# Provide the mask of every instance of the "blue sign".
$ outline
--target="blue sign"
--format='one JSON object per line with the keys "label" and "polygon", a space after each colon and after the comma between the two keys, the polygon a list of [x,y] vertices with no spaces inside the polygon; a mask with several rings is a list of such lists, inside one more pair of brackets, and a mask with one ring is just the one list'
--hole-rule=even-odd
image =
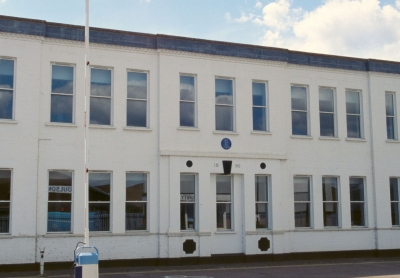
{"label": "blue sign", "polygon": [[222,139],[221,144],[222,148],[226,150],[230,149],[232,145],[231,140],[227,138],[223,138],[225,139]]}

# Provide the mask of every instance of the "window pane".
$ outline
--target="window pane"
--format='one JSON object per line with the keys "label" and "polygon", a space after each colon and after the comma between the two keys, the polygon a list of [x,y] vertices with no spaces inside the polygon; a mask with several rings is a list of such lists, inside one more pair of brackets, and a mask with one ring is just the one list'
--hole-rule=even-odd
{"label": "window pane", "polygon": [[0,233],[9,233],[9,227],[10,209],[10,203],[8,202],[0,202]]}
{"label": "window pane", "polygon": [[222,130],[233,131],[233,107],[231,106],[222,106],[216,105],[216,130]]}
{"label": "window pane", "polygon": [[385,95],[386,109],[386,115],[389,116],[394,116],[394,109],[393,94],[387,94]]}
{"label": "window pane", "polygon": [[395,139],[394,132],[394,117],[386,117],[387,131],[387,139]]}
{"label": "window pane", "polygon": [[338,189],[337,178],[335,177],[323,177],[322,181],[323,183],[323,201],[338,201]]}
{"label": "window pane", "polygon": [[5,119],[12,119],[13,98],[13,91],[5,90],[0,90],[0,118]]}
{"label": "window pane", "polygon": [[324,226],[338,226],[338,204],[336,203],[330,203],[328,202],[323,204],[324,222]]}
{"label": "window pane", "polygon": [[127,126],[147,127],[147,101],[135,100],[127,100]]}
{"label": "window pane", "polygon": [[295,177],[294,180],[294,201],[310,201],[310,185],[309,178],[305,177]]}
{"label": "window pane", "polygon": [[193,102],[180,102],[180,126],[183,126],[194,127],[195,117],[195,103]]}
{"label": "window pane", "polygon": [[145,173],[127,173],[126,176],[126,201],[147,201],[147,174]]}
{"label": "window pane", "polygon": [[90,100],[90,124],[109,125],[110,125],[111,109],[111,99],[107,98],[103,98],[91,97]]}
{"label": "window pane", "polygon": [[193,203],[181,203],[181,230],[186,230],[190,229],[191,230],[195,229],[195,204]]}
{"label": "window pane", "polygon": [[253,107],[253,130],[258,130],[265,131],[266,129],[266,117],[265,108],[257,107]]}
{"label": "window pane", "polygon": [[109,231],[110,229],[110,204],[108,203],[89,203],[89,231]]}
{"label": "window pane", "polygon": [[180,100],[193,101],[195,101],[195,94],[194,81],[194,77],[190,76],[180,76]]}
{"label": "window pane", "polygon": [[49,172],[49,200],[55,201],[59,201],[61,200],[65,201],[69,200],[68,201],[72,200],[71,195],[72,197],[72,172],[64,171],[53,171]]}
{"label": "window pane", "polygon": [[399,220],[399,203],[397,202],[392,202],[391,205],[391,213],[392,225],[396,225],[396,226],[400,225]]}
{"label": "window pane", "polygon": [[89,173],[89,201],[110,201],[110,173]]}
{"label": "window pane", "polygon": [[73,97],[71,96],[65,95],[51,95],[51,122],[55,122],[72,123],[73,101]]}
{"label": "window pane", "polygon": [[319,110],[322,112],[334,112],[334,93],[332,89],[324,88],[320,88],[319,91]]}
{"label": "window pane", "polygon": [[358,116],[351,115],[347,115],[347,137],[352,138],[361,138],[361,132],[360,121],[360,117]]}
{"label": "window pane", "polygon": [[216,92],[216,104],[233,104],[233,84],[232,80],[218,79],[215,80]]}
{"label": "window pane", "polygon": [[252,85],[253,106],[266,106],[265,86],[265,83],[257,83],[253,82]]}
{"label": "window pane", "polygon": [[298,87],[292,86],[291,89],[291,104],[292,110],[300,110],[307,111],[307,92],[305,87]]}
{"label": "window pane", "polygon": [[363,179],[361,178],[350,178],[350,201],[364,201],[364,188]]}
{"label": "window pane", "polygon": [[0,170],[0,201],[9,201],[10,199],[11,181],[11,171],[7,170]]}
{"label": "window pane", "polygon": [[73,67],[52,65],[52,93],[67,94],[73,94]]}
{"label": "window pane", "polygon": [[[393,201],[399,201],[398,181],[398,178],[390,178],[390,200]],[[1,197],[0,199],[1,201]]]}
{"label": "window pane", "polygon": [[260,201],[267,202],[268,200],[268,177],[266,176],[256,176],[256,188],[255,186],[256,192],[256,201]]}
{"label": "window pane", "polygon": [[351,203],[351,225],[354,226],[365,226],[364,217],[364,203]]}
{"label": "window pane", "polygon": [[217,204],[217,228],[220,229],[231,229],[231,204]]}
{"label": "window pane", "polygon": [[292,110],[292,134],[295,135],[308,135],[307,124],[307,113],[305,112],[293,112]]}
{"label": "window pane", "polygon": [[14,61],[12,60],[10,60],[0,59],[0,88],[11,89],[13,89],[14,65]]}
{"label": "window pane", "polygon": [[350,91],[346,91],[346,113],[351,114],[360,114],[360,105],[359,92]]}
{"label": "window pane", "polygon": [[147,214],[146,203],[132,203],[128,202],[127,204],[126,202],[126,214],[125,216],[126,230],[146,230],[147,228]]}
{"label": "window pane", "polygon": [[295,216],[295,227],[310,227],[310,204],[308,203],[296,203],[294,204]]}
{"label": "window pane", "polygon": [[260,203],[262,204],[256,204],[256,228],[268,228],[268,204],[264,203]]}
{"label": "window pane", "polygon": [[128,79],[127,83],[128,85],[127,92],[128,98],[146,99],[147,101],[147,74],[145,73],[133,72],[128,72]]}
{"label": "window pane", "polygon": [[50,232],[70,232],[71,230],[71,203],[69,202],[49,202],[48,205],[48,216],[47,231]]}
{"label": "window pane", "polygon": [[335,136],[334,127],[334,114],[326,113],[320,113],[320,135],[323,136],[328,136],[333,137]]}
{"label": "window pane", "polygon": [[216,192],[217,194],[216,199],[217,197],[217,202],[230,202],[231,200],[231,176],[224,176],[218,175],[216,178]]}
{"label": "window pane", "polygon": [[90,94],[94,96],[111,96],[111,71],[109,70],[93,69],[92,67],[91,72],[91,92]]}

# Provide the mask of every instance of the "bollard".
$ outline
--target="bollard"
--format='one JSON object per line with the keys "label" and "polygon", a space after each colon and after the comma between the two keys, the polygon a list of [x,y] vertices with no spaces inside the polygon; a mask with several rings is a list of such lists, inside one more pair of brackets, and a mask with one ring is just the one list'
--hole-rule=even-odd
{"label": "bollard", "polygon": [[44,273],[44,258],[45,246],[42,251],[39,247],[40,253],[40,275],[38,276],[45,276]]}

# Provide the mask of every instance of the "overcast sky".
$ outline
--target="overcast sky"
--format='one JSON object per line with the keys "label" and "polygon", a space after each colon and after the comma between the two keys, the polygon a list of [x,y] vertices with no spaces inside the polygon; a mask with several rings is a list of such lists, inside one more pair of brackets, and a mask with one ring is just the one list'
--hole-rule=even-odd
{"label": "overcast sky", "polygon": [[[165,34],[223,41],[279,47],[295,50],[339,55],[400,61],[400,0],[233,0],[90,0],[90,26],[156,34]],[[84,16],[85,0],[0,0],[0,14],[4,15],[38,19],[55,22],[84,25]]]}

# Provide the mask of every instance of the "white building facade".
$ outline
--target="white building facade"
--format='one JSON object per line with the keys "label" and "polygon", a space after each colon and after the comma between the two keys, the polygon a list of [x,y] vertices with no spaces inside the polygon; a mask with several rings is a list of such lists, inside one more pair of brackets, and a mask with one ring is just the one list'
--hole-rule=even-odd
{"label": "white building facade", "polygon": [[[155,35],[91,28],[90,62],[89,191],[90,244],[100,249],[100,260],[125,260],[154,259],[157,263],[210,262],[222,256],[237,256],[244,261],[269,260],[298,255],[349,254],[356,251],[362,254],[400,255],[399,205],[400,167],[399,114],[400,108],[400,63],[298,52],[281,49],[160,35]],[[82,27],[0,16],[0,251],[0,264],[31,264],[40,261],[39,249],[46,248],[46,262],[71,262],[74,245],[83,240],[84,176],[84,48]]]}

